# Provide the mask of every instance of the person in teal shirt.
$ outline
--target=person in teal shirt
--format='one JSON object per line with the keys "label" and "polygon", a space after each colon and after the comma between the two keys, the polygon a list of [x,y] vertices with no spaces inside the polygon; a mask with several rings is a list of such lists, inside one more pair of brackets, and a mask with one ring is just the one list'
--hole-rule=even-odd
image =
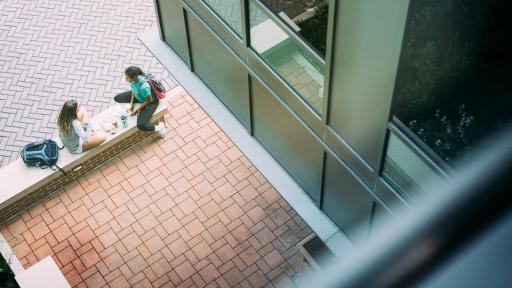
{"label": "person in teal shirt", "polygon": [[152,95],[151,87],[150,86],[143,75],[140,75],[135,77],[136,80],[130,81],[128,80],[130,84],[131,88],[131,91],[136,99],[133,99],[139,103],[143,103],[145,100],[146,102],[146,97],[152,96],[151,102],[157,100],[156,96]]}
{"label": "person in teal shirt", "polygon": [[[115,96],[114,99],[117,103],[130,103],[128,111],[131,116],[137,115],[137,125],[138,129],[148,131],[156,131],[164,138],[166,131],[165,125],[162,121],[156,125],[151,124],[151,118],[159,104],[159,100],[154,94],[141,69],[135,66],[131,66],[125,69],[125,78],[130,84],[131,90],[129,91],[123,92]],[[135,103],[140,103],[140,105],[135,106]]]}

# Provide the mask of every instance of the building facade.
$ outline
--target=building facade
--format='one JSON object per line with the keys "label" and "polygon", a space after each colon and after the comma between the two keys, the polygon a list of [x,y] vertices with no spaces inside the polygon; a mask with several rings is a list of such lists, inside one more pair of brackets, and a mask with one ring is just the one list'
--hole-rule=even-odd
{"label": "building facade", "polygon": [[478,141],[510,120],[509,82],[503,77],[511,57],[505,54],[510,45],[501,38],[507,32],[499,28],[506,18],[500,11],[499,1],[493,1],[325,0],[291,1],[245,0],[155,0],[161,38],[214,93],[246,129],[249,134],[262,145],[302,188],[323,212],[356,244],[371,235],[372,227],[382,219],[398,217],[403,209],[413,209],[416,202],[421,200],[423,188],[434,182],[451,181],[457,161],[478,148]]}

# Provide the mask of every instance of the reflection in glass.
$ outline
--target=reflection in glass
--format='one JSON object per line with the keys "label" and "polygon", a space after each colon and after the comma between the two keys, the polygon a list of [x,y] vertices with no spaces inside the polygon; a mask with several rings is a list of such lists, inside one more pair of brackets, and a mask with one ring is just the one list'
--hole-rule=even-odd
{"label": "reflection in glass", "polygon": [[384,179],[403,196],[406,200],[412,200],[423,193],[430,185],[441,182],[444,182],[443,178],[437,174],[400,140],[395,135],[390,134],[383,172]]}
{"label": "reflection in glass", "polygon": [[394,95],[392,113],[398,118],[442,159],[451,165],[459,158],[464,156],[475,148],[477,143],[495,130],[501,129],[510,124],[512,117],[512,89],[510,75],[512,48],[510,37],[509,12],[506,1],[491,0],[487,1],[445,0],[434,0],[430,1],[411,1]]}
{"label": "reflection in glass", "polygon": [[251,47],[290,85],[320,114],[322,110],[322,100],[324,80],[324,70],[316,63],[314,59],[297,44],[294,39],[290,37],[260,9],[254,1],[250,1],[250,27]]}
{"label": "reflection in glass", "polygon": [[240,0],[203,0],[206,4],[214,10],[218,16],[224,20],[239,36],[242,36],[241,10]]}
{"label": "reflection in glass", "polygon": [[261,0],[269,9],[277,15],[308,43],[323,57],[325,57],[326,47],[326,42],[328,18],[328,0],[310,0],[306,1],[302,0]]}

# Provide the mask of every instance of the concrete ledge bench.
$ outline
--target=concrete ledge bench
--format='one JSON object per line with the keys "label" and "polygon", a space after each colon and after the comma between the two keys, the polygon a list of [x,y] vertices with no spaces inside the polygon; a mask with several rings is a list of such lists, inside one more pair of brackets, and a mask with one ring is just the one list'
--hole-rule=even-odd
{"label": "concrete ledge bench", "polygon": [[[0,181],[1,185],[0,192],[0,223],[4,222],[40,200],[45,198],[53,192],[125,151],[130,147],[154,135],[158,137],[156,133],[138,130],[136,126],[136,116],[128,117],[128,128],[122,128],[120,121],[115,135],[103,131],[102,124],[105,119],[111,119],[118,109],[123,109],[127,104],[117,104],[91,118],[94,129],[102,131],[108,137],[107,141],[98,147],[80,154],[72,154],[65,148],[59,151],[59,157],[57,165],[63,169],[67,175],[58,170],[44,169],[37,167],[27,167],[20,158],[0,169]],[[151,120],[154,123],[163,120],[167,110],[166,101],[161,101]],[[54,139],[60,145],[60,139]]]}

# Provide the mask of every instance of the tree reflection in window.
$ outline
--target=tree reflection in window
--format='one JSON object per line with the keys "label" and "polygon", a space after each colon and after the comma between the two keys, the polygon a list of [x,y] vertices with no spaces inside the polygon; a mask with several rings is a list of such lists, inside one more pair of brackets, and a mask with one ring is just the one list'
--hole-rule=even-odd
{"label": "tree reflection in window", "polygon": [[328,0],[259,0],[263,3],[273,12],[281,18],[287,24],[313,48],[316,50],[321,57],[325,57],[326,49],[328,14]]}
{"label": "tree reflection in window", "polygon": [[504,1],[433,0],[423,1],[411,1],[395,89],[392,112],[398,118],[439,156],[449,164],[474,148],[476,143],[493,131],[506,125],[510,125],[512,102],[510,73],[512,48],[508,40],[510,33],[505,14]]}

